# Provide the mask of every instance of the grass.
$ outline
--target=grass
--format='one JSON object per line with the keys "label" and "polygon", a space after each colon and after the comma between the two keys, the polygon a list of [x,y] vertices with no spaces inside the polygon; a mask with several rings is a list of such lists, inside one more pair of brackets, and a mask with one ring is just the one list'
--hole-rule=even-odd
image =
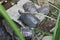
{"label": "grass", "polygon": [[[17,26],[10,18],[7,14],[7,13],[2,5],[0,3],[0,13],[11,26],[11,27],[15,32],[17,36],[18,36],[20,40],[25,40],[19,29],[18,30]],[[59,23],[60,17],[60,8],[59,8],[50,2],[48,3],[53,7],[58,10],[59,13],[57,19],[55,27],[53,36],[53,40],[60,40],[60,21]],[[45,32],[44,32],[41,30],[39,31],[42,31],[43,35],[47,33]],[[49,34],[48,32],[47,34]]]}
{"label": "grass", "polygon": [[53,36],[53,40],[60,40],[60,21],[59,23],[60,17],[60,8],[59,8],[50,2],[49,3],[50,5],[58,10],[59,13],[57,19],[55,27]]}

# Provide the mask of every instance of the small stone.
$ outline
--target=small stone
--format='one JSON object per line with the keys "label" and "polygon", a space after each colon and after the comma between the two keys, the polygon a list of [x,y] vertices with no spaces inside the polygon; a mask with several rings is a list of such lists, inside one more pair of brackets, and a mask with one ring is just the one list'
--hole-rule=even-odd
{"label": "small stone", "polygon": [[43,39],[41,40],[52,40],[52,36],[47,36],[43,37]]}
{"label": "small stone", "polygon": [[37,9],[39,13],[42,13],[46,15],[49,13],[49,8],[50,10],[49,6],[45,6],[41,7]]}
{"label": "small stone", "polygon": [[25,11],[30,12],[37,12],[37,9],[34,3],[32,2],[28,2],[24,4],[23,7]]}

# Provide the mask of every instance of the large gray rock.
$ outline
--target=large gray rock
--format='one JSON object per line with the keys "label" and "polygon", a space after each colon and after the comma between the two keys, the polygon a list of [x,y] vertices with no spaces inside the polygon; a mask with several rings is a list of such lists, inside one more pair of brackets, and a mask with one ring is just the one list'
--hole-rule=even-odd
{"label": "large gray rock", "polygon": [[20,20],[25,24],[31,28],[38,26],[36,25],[41,21],[39,19],[32,14],[30,13],[25,13],[27,14],[23,13],[20,13],[21,17],[20,15],[19,21]]}

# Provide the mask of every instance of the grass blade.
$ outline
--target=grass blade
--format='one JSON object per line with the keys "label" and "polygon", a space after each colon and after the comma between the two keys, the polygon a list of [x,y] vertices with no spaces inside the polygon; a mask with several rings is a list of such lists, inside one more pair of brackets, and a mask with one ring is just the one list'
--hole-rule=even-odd
{"label": "grass blade", "polygon": [[16,34],[19,38],[20,40],[24,40],[24,38],[19,29],[18,29],[16,24],[12,21],[8,15],[8,14],[5,10],[3,6],[0,4],[0,13],[5,19],[9,24]]}
{"label": "grass blade", "polygon": [[50,2],[49,3],[50,5],[55,8],[59,11],[58,17],[56,23],[54,31],[53,40],[60,40],[60,20],[59,22],[60,18],[60,9],[56,6]]}
{"label": "grass blade", "polygon": [[54,40],[60,40],[60,21],[59,23],[60,16],[60,12],[59,10],[59,14],[57,19],[55,28],[54,33]]}

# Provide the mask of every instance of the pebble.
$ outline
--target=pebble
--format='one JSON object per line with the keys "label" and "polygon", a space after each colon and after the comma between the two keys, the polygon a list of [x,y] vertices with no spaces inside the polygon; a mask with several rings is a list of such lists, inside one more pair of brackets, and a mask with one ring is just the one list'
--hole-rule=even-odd
{"label": "pebble", "polygon": [[47,36],[43,37],[43,39],[41,40],[52,40],[52,36]]}

